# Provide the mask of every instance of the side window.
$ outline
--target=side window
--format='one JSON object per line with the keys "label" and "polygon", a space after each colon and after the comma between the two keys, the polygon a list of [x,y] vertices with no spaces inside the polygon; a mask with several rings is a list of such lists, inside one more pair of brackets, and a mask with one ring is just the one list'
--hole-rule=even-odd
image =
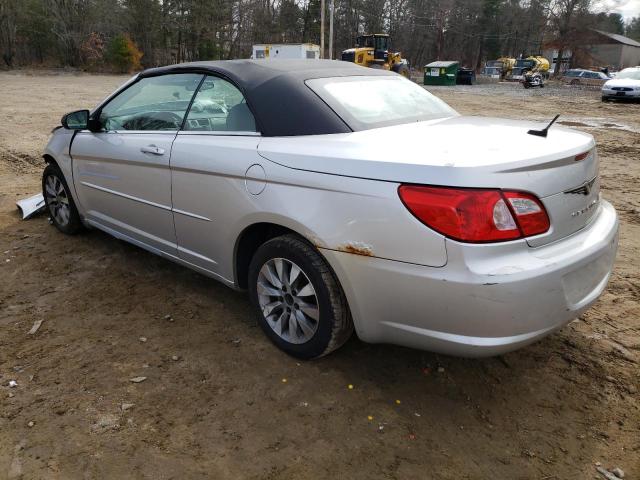
{"label": "side window", "polygon": [[255,121],[243,95],[233,84],[219,77],[207,76],[195,97],[184,126],[184,130],[193,131],[222,131],[245,132],[256,132]]}
{"label": "side window", "polygon": [[181,125],[190,102],[203,77],[201,74],[172,74],[146,78],[135,83],[117,96],[104,106],[100,114],[100,121],[105,130],[130,130],[177,131]]}

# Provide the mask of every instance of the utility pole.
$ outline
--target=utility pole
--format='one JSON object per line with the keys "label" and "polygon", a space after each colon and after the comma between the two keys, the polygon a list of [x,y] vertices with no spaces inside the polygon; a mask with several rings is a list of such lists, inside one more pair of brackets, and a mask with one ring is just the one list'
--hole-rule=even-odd
{"label": "utility pole", "polygon": [[329,11],[330,9],[329,30],[329,59],[332,60],[333,58],[333,50],[334,22],[334,0],[330,0],[330,4]]}
{"label": "utility pole", "polygon": [[325,0],[321,0],[321,15],[320,38],[320,58],[323,59],[325,58],[324,40],[325,10]]}

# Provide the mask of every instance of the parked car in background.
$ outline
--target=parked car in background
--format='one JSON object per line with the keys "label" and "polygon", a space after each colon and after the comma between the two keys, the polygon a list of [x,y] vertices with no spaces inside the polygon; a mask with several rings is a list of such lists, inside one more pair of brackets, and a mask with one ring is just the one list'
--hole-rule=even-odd
{"label": "parked car in background", "polygon": [[607,101],[613,99],[640,99],[640,66],[623,69],[623,70],[617,73],[616,77],[607,81],[602,87],[602,101]]}
{"label": "parked car in background", "polygon": [[235,289],[248,290],[260,327],[279,348],[302,359],[322,356],[341,346],[354,330],[363,341],[396,344],[462,356],[492,356],[529,344],[564,326],[595,302],[607,285],[617,249],[618,218],[613,206],[601,198],[598,159],[593,136],[575,130],[525,121],[462,116],[425,89],[395,73],[330,60],[239,60],[189,63],[147,70],[134,77],[95,108],[67,113],[46,146],[42,188],[53,225],[67,235],[91,226],[211,277]]}
{"label": "parked car in background", "polygon": [[610,79],[605,73],[582,69],[572,69],[567,71],[566,71],[562,77],[562,81],[566,84],[576,86],[580,85],[589,86],[602,86],[606,81]]}

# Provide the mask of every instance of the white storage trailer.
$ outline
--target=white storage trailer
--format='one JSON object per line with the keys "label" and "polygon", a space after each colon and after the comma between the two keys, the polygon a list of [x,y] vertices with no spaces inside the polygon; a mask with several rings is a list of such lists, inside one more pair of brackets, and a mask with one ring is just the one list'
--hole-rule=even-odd
{"label": "white storage trailer", "polygon": [[305,43],[303,44],[261,44],[253,45],[252,59],[273,59],[277,58],[294,59],[320,59],[320,47],[317,45],[309,43]]}

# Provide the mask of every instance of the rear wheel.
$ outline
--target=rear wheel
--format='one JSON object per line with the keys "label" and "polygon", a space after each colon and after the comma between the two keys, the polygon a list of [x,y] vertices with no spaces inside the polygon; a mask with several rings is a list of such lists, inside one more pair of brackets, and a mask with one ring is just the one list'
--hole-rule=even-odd
{"label": "rear wheel", "polygon": [[327,354],[344,344],[352,334],[353,326],[345,296],[334,274],[326,262],[315,249],[295,235],[285,235],[272,239],[259,247],[251,262],[249,270],[249,294],[261,327],[274,344],[292,356],[304,359],[316,358]]}
{"label": "rear wheel", "polygon": [[575,86],[576,86],[580,85],[580,81],[576,79],[572,80],[571,79],[570,85]]}
{"label": "rear wheel", "polygon": [[63,233],[71,235],[77,233],[82,229],[82,225],[80,217],[63,174],[59,167],[54,164],[50,164],[44,169],[42,180],[42,187],[45,204],[49,213],[52,222],[57,229]]}

